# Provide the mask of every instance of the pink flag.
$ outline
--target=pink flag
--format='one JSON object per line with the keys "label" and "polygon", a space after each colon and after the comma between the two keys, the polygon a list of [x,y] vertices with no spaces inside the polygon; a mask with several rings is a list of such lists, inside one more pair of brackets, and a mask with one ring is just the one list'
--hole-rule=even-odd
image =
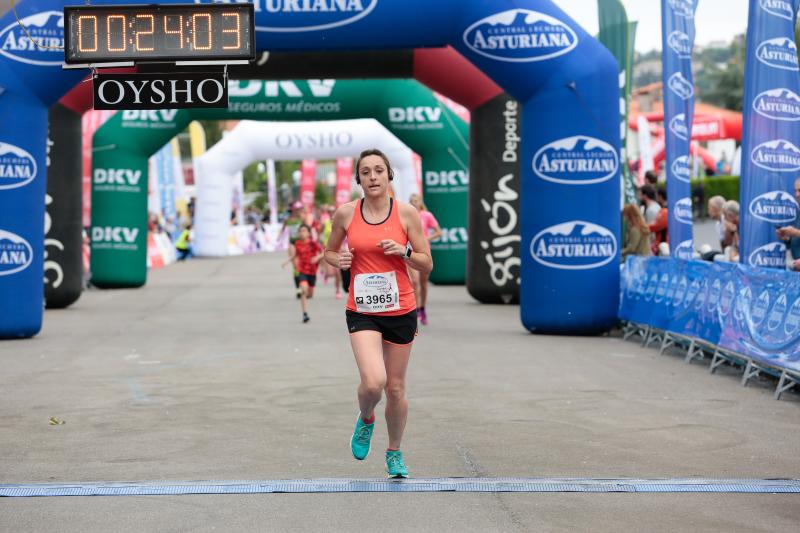
{"label": "pink flag", "polygon": [[336,166],[337,178],[335,192],[335,199],[337,208],[350,201],[352,193],[353,167],[354,160],[349,158],[338,158]]}
{"label": "pink flag", "polygon": [[316,160],[305,159],[302,161],[301,168],[300,197],[302,203],[308,208],[313,208],[315,202],[316,184]]}

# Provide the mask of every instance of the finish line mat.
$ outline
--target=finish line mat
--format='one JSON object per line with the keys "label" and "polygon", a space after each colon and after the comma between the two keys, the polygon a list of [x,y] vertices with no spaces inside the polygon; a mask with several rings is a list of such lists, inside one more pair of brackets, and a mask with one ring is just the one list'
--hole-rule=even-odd
{"label": "finish line mat", "polygon": [[385,479],[315,479],[240,481],[136,482],[105,482],[26,484],[0,484],[0,497],[107,496],[176,495],[203,494],[320,493],[384,492],[514,492],[543,493],[557,492],[634,493],[800,493],[800,480],[778,479],[736,479],[720,480],[698,479],[598,479],[576,478],[420,478],[403,480]]}

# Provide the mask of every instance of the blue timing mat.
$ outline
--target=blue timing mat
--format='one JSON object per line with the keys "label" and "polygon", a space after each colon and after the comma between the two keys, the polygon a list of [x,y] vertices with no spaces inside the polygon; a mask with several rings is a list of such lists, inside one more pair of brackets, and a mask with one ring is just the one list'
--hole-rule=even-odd
{"label": "blue timing mat", "polygon": [[421,478],[401,480],[357,479],[317,479],[238,481],[146,482],[132,483],[122,482],[39,484],[12,484],[0,485],[0,497],[106,496],[178,495],[203,494],[316,493],[388,492],[549,492],[643,493],[800,493],[800,480],[744,479],[740,480],[676,479],[602,479],[580,478]]}

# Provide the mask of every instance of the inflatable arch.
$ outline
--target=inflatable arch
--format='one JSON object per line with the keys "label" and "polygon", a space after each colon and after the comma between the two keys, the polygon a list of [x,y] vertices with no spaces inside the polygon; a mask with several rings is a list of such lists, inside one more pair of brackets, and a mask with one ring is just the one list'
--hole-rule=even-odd
{"label": "inflatable arch", "polygon": [[[94,135],[91,247],[92,283],[103,288],[138,287],[146,282],[146,223],[148,158],[188,125],[192,119],[235,119],[297,121],[309,121],[374,117],[399,139],[422,157],[423,174],[462,183],[461,188],[445,187],[441,194],[433,194],[433,188],[428,187],[426,199],[444,228],[460,228],[466,234],[467,194],[468,127],[454,112],[439,104],[430,89],[413,80],[351,80],[267,81],[254,80],[230,83],[231,100],[228,109],[144,111],[122,111],[107,121]],[[466,237],[462,241],[437,243],[433,249],[434,261],[438,264],[430,280],[436,283],[460,284],[464,282],[466,258]],[[328,135],[322,138],[284,137],[280,147],[288,151],[322,145],[345,150],[347,146],[337,146],[339,140]],[[407,120],[409,110],[422,112],[426,121],[421,124]]]}
{"label": "inflatable arch", "polygon": [[[395,170],[393,188],[397,197],[405,202],[416,189],[413,152],[375,119],[308,122],[266,122],[242,121],[211,149],[194,160],[195,178],[197,189],[194,230],[195,234],[194,254],[202,256],[228,256],[227,244],[230,214],[231,192],[230,184],[236,174],[254,161],[269,159],[279,160],[328,159],[345,156],[357,157],[361,151],[377,146],[388,156]],[[301,138],[313,142],[295,143],[291,140]],[[328,139],[334,142],[317,142]]]}
{"label": "inflatable arch", "polygon": [[[619,139],[617,89],[618,66],[609,52],[549,0],[456,0],[391,2],[386,0],[327,0],[328,11],[310,11],[305,3],[288,3],[279,14],[269,9],[275,3],[256,0],[257,49],[274,51],[380,49],[440,47],[450,44],[522,105],[520,161],[521,180],[520,305],[522,322],[530,331],[587,334],[604,330],[615,322],[619,300],[618,241]],[[47,109],[87,73],[60,71],[61,53],[32,47],[10,12],[0,18],[0,88],[0,115],[19,118],[0,124],[0,158],[14,169],[0,189],[0,312],[0,337],[32,336],[41,328],[42,310],[43,238]],[[16,10],[33,37],[45,38],[52,46],[63,33],[62,3],[51,0],[26,0]],[[439,69],[440,78],[448,77],[447,69]],[[592,294],[591,306],[587,304],[586,294]]]}

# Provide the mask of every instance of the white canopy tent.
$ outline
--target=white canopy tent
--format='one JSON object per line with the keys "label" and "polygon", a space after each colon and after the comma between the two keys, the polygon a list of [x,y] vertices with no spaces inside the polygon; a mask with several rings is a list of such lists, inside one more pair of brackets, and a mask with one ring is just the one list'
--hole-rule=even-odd
{"label": "white canopy tent", "polygon": [[253,162],[266,159],[283,160],[320,159],[334,159],[338,157],[356,157],[364,150],[377,147],[387,155],[395,172],[393,187],[397,198],[406,202],[417,189],[412,151],[380,123],[373,119],[308,122],[274,122],[242,121],[211,149],[194,160],[195,182],[197,186],[194,231],[194,254],[202,256],[228,256],[228,239],[232,193],[231,185],[237,173]]}

